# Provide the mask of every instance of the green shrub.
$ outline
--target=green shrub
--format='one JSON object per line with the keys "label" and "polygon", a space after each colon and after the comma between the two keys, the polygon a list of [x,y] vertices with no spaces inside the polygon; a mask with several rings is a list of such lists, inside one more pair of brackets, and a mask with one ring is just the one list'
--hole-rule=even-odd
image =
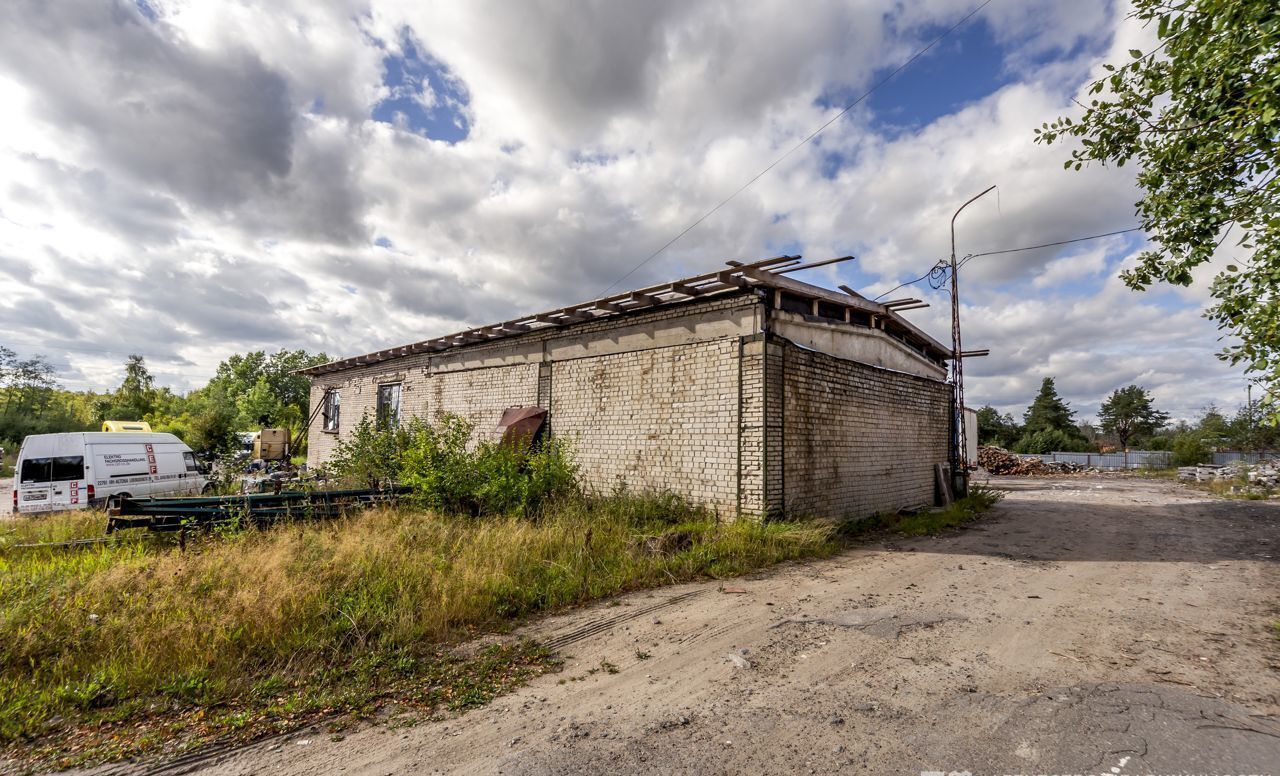
{"label": "green shrub", "polygon": [[1084,452],[1093,451],[1094,447],[1084,440],[1056,429],[1050,429],[1025,434],[1013,445],[1013,451],[1018,453],[1033,454],[1042,454],[1056,452]]}
{"label": "green shrub", "polygon": [[1208,462],[1212,457],[1212,453],[1197,434],[1179,434],[1172,443],[1173,461],[1175,466],[1188,466]]}
{"label": "green shrub", "polygon": [[[475,425],[455,415],[444,415],[436,427],[416,419],[408,426],[404,447],[403,464],[399,473],[400,482],[414,489],[416,498],[425,506],[449,513],[475,513],[475,490],[481,485],[476,455],[466,449]],[[501,475],[500,467],[491,465],[487,476]]]}
{"label": "green shrub", "polygon": [[535,444],[506,444],[490,441],[472,442],[474,424],[458,416],[445,413],[434,425],[415,418],[395,428],[381,428],[366,415],[356,426],[349,438],[340,442],[329,462],[330,473],[364,487],[380,487],[397,483],[411,488],[417,504],[447,514],[491,515],[535,515],[551,500],[568,498],[578,494],[578,470],[565,443],[547,438]]}
{"label": "green shrub", "polygon": [[396,427],[384,428],[378,426],[366,413],[356,425],[348,438],[339,440],[328,462],[327,469],[329,473],[362,487],[377,488],[392,484],[399,480],[402,455],[409,442],[410,433],[422,425],[416,419],[405,428]]}

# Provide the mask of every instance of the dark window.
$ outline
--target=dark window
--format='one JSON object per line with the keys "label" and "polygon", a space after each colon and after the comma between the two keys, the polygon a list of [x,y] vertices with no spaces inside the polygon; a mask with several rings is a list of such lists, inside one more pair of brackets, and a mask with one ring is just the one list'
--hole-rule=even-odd
{"label": "dark window", "polygon": [[394,427],[399,424],[401,385],[397,384],[379,385],[377,394],[376,417],[378,426],[384,428]]}
{"label": "dark window", "polygon": [[84,460],[82,456],[67,456],[65,457],[54,457],[52,464],[52,481],[59,482],[80,480],[84,478]]}
{"label": "dark window", "polygon": [[19,480],[23,483],[41,483],[50,481],[52,462],[52,458],[30,458],[23,461]]}
{"label": "dark window", "polygon": [[786,292],[781,292],[779,307],[783,310],[789,312],[804,314],[812,314],[812,302],[808,299],[803,298]]}
{"label": "dark window", "polygon": [[[323,404],[323,431],[335,432],[339,430],[340,418],[340,393],[336,390],[332,390],[326,393]],[[381,401],[381,389],[379,395]]]}
{"label": "dark window", "polygon": [[841,306],[822,301],[818,302],[818,314],[820,317],[843,321],[845,317],[845,308]]}
{"label": "dark window", "polygon": [[192,452],[184,452],[183,456],[187,472],[194,472],[198,471],[198,465],[194,455]]}
{"label": "dark window", "polygon": [[20,476],[21,483],[61,482],[79,480],[84,478],[84,460],[82,456],[60,456],[49,458],[34,458],[24,460]]}

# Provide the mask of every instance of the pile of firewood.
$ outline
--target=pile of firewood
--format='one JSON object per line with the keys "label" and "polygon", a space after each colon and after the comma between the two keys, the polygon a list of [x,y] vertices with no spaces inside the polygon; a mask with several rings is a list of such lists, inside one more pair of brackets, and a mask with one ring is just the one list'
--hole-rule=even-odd
{"label": "pile of firewood", "polygon": [[1078,464],[1063,462],[1045,462],[1038,458],[1025,458],[999,447],[989,446],[979,447],[978,460],[979,466],[992,475],[1051,475],[1083,471],[1085,467]]}

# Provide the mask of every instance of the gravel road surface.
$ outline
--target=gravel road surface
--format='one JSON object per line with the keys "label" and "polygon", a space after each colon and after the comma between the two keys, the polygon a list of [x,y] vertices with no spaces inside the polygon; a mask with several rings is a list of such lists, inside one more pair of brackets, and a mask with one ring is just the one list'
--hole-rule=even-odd
{"label": "gravel road surface", "polygon": [[565,668],[464,717],[407,727],[373,724],[334,740],[324,731],[304,731],[185,765],[220,774],[298,774],[501,773],[505,774],[850,773],[1280,773],[1280,645],[1270,625],[1280,616],[1276,559],[1280,549],[1280,504],[1212,499],[1171,482],[1096,476],[1058,479],[995,479],[1010,494],[985,521],[942,537],[880,542],[819,562],[791,565],[744,579],[673,587],[544,619],[526,630],[565,655]]}

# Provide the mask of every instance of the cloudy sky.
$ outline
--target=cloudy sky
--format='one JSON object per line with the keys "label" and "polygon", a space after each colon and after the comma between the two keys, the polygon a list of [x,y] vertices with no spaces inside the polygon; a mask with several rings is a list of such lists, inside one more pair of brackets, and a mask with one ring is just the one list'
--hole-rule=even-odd
{"label": "cloudy sky", "polygon": [[[382,2],[334,0],[18,0],[5,4],[0,41],[0,345],[50,357],[66,387],[103,389],[118,383],[125,354],[143,353],[161,381],[182,390],[198,386],[233,352],[284,347],[351,355],[598,296],[615,282],[623,289],[717,268],[724,261],[798,252],[812,260],[853,253],[857,261],[804,273],[810,282],[848,284],[873,296],[922,273],[948,252],[948,219],[962,202],[993,183],[1000,188],[966,210],[957,227],[961,255],[1122,230],[1135,225],[1132,169],[1062,170],[1067,148],[1033,145],[1033,128],[1065,112],[1104,62],[1150,46],[1151,32],[1126,19],[1127,9],[1101,0],[995,0],[922,58],[655,259],[637,264],[972,9],[977,1],[727,0]],[[967,365],[969,401],[1020,413],[1047,375],[1086,419],[1109,390],[1135,382],[1151,388],[1163,407],[1185,418],[1210,401],[1230,408],[1243,401],[1244,379],[1212,357],[1222,344],[1202,311],[1205,287],[1128,292],[1115,275],[1145,244],[1140,232],[1074,245],[974,259],[962,273],[965,346],[993,351]],[[949,340],[949,309],[944,294],[918,283],[907,290],[934,305],[907,315],[941,340]]]}

